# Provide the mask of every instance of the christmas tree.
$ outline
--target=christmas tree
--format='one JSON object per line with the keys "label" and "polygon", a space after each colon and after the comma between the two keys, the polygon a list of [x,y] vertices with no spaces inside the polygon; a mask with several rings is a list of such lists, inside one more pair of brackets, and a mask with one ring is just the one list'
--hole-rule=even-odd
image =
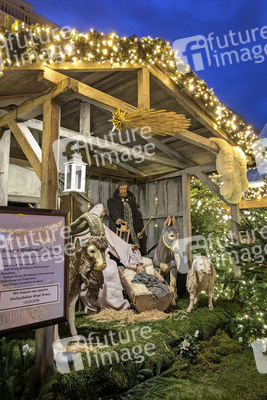
{"label": "christmas tree", "polygon": [[[240,267],[241,275],[233,279],[235,291],[239,299],[243,304],[243,312],[237,316],[237,332],[240,336],[250,340],[266,336],[267,282],[267,227],[266,223],[267,209],[254,209],[251,211],[247,211],[247,216],[242,217],[240,224],[237,224],[238,232],[236,237],[232,237],[226,250],[230,253],[236,265]],[[229,283],[226,278],[225,286]]]}

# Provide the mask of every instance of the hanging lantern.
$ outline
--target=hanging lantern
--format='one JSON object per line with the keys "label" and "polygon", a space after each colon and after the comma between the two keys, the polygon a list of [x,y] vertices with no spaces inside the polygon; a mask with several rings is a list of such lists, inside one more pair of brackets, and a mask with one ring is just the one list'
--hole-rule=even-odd
{"label": "hanging lantern", "polygon": [[69,161],[64,163],[64,192],[85,192],[85,187],[86,167],[86,163],[82,162],[82,157],[80,153],[73,153]]}

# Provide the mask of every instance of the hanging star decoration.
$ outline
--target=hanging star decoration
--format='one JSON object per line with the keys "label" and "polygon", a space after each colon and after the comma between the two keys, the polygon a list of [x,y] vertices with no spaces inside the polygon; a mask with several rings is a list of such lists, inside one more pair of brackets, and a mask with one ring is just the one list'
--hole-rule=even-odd
{"label": "hanging star decoration", "polygon": [[117,130],[121,132],[122,128],[129,129],[134,129],[142,132],[142,128],[147,127],[151,129],[145,133],[152,135],[174,135],[177,131],[182,129],[185,130],[190,126],[190,120],[186,118],[183,114],[177,114],[174,112],[168,112],[165,110],[157,110],[153,109],[145,110],[141,110],[139,109],[132,112],[122,111],[118,105],[117,111],[113,114],[113,118],[109,121],[113,123],[113,131]]}
{"label": "hanging star decoration", "polygon": [[121,111],[119,105],[116,112],[112,114],[112,119],[110,120],[109,121],[113,123],[113,127],[112,132],[116,130],[116,129],[121,132],[122,128],[126,127],[127,125],[126,111]]}

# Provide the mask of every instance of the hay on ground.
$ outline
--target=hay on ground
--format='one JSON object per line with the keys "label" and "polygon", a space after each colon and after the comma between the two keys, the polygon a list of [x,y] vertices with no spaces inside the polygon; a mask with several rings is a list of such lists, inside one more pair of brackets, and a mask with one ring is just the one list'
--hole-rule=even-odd
{"label": "hay on ground", "polygon": [[155,321],[164,319],[170,317],[170,315],[156,309],[147,311],[137,314],[132,310],[122,310],[118,311],[113,309],[104,309],[98,313],[87,317],[96,322],[106,322],[115,321],[130,322],[128,323],[134,322]]}

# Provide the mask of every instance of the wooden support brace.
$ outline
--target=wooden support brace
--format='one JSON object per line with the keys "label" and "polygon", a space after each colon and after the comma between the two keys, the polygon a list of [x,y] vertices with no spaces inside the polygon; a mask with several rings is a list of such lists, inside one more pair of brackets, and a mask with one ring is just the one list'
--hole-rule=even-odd
{"label": "wooden support brace", "polygon": [[156,148],[160,150],[166,154],[170,157],[174,159],[179,161],[184,164],[184,168],[189,168],[187,167],[192,166],[196,165],[195,163],[188,159],[187,159],[184,157],[178,152],[170,146],[168,146],[161,141],[155,137],[151,136],[147,141],[152,143],[154,144]]}
{"label": "wooden support brace", "polygon": [[27,126],[22,123],[16,123],[13,119],[8,122],[9,127],[14,135],[21,148],[31,165],[40,180],[41,178],[41,172],[42,152],[38,144]]}
{"label": "wooden support brace", "polygon": [[194,173],[210,190],[214,193],[225,203],[229,206],[233,206],[228,202],[227,202],[223,196],[220,193],[219,187],[204,173],[196,170]]}

